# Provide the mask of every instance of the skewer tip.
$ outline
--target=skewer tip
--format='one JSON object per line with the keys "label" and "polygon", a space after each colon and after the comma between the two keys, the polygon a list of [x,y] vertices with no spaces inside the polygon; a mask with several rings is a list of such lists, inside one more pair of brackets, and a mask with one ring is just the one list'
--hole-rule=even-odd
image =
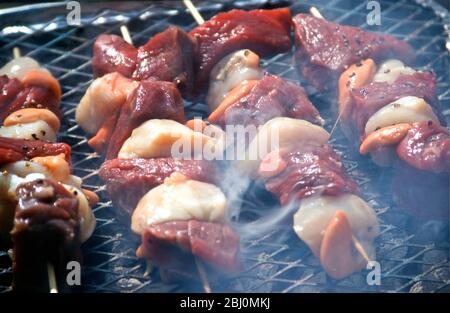
{"label": "skewer tip", "polygon": [[205,21],[191,0],[183,0],[184,5],[187,7],[190,13],[198,24],[200,25],[204,23]]}
{"label": "skewer tip", "polygon": [[53,265],[49,262],[47,264],[47,268],[49,284],[50,293],[58,293],[58,291],[56,281],[55,273]]}
{"label": "skewer tip", "polygon": [[21,53],[19,48],[18,47],[14,47],[13,50],[13,55],[14,59],[17,59],[21,57]]}
{"label": "skewer tip", "polygon": [[341,117],[341,113],[343,112],[339,112],[339,113],[335,122],[330,132],[330,140],[332,136],[337,127],[338,123],[339,124]]}
{"label": "skewer tip", "polygon": [[205,269],[203,265],[200,260],[196,257],[194,257],[196,265],[205,293],[211,293],[212,291],[208,281]]}
{"label": "skewer tip", "polygon": [[360,241],[354,236],[352,236],[353,243],[355,247],[358,252],[367,263],[369,263],[371,262],[370,258],[366,252]]}
{"label": "skewer tip", "polygon": [[128,43],[132,45],[133,45],[132,39],[128,29],[126,25],[122,25],[120,28],[121,33],[124,40]]}
{"label": "skewer tip", "polygon": [[324,19],[325,19],[323,15],[320,12],[315,6],[312,6],[309,11],[310,11],[311,15],[312,15],[317,18]]}

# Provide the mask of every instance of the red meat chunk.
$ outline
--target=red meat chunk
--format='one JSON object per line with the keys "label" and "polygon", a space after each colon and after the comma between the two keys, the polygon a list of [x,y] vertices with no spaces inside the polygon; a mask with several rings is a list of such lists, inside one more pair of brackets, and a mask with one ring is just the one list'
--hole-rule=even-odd
{"label": "red meat chunk", "polygon": [[202,222],[194,220],[189,221],[176,221],[163,223],[151,226],[146,229],[142,236],[142,243],[137,252],[138,257],[147,258],[165,270],[183,271],[189,268],[189,264],[193,261],[192,256],[199,258],[217,270],[224,272],[233,272],[241,268],[237,258],[239,249],[239,236],[228,226],[216,223]]}
{"label": "red meat chunk", "polygon": [[193,62],[196,49],[196,41],[188,34],[182,30],[176,27],[169,27],[168,29],[154,36],[145,44],[136,48],[126,42],[119,36],[103,34],[98,37],[94,43],[92,65],[95,78],[113,72],[118,72],[127,77],[137,80],[151,79],[171,82],[175,83],[183,94],[188,96],[192,93],[192,89],[194,81],[194,67]]}
{"label": "red meat chunk", "polygon": [[397,153],[399,157],[411,166],[421,170],[425,170],[435,172],[448,172],[450,165],[450,136],[447,129],[431,121],[424,121],[422,122],[414,123],[412,128],[408,132],[404,139],[400,143],[397,147]]}
{"label": "red meat chunk", "polygon": [[29,140],[0,137],[0,165],[6,164],[24,159],[29,159],[40,156],[48,156],[57,155],[63,153],[67,161],[70,162],[70,156],[71,148],[68,144],[62,143],[53,143],[37,140]]}
{"label": "red meat chunk", "polygon": [[302,144],[282,157],[286,163],[286,167],[281,173],[276,176],[266,179],[265,184],[267,190],[278,197],[282,205],[288,204],[291,200],[299,200],[314,195],[338,195],[342,193],[354,193],[358,190],[356,183],[348,177],[342,164],[339,157],[330,145],[326,144],[320,146],[308,144]]}
{"label": "red meat chunk", "polygon": [[48,275],[46,270],[48,262],[53,265],[59,291],[67,291],[69,287],[66,282],[66,266],[69,261],[81,261],[81,255],[79,233],[78,201],[75,195],[70,192],[59,183],[45,179],[41,179],[19,185],[16,191],[18,202],[15,214],[14,227],[10,234],[14,245],[13,262],[13,288],[17,291],[33,291],[48,292]]}
{"label": "red meat chunk", "polygon": [[174,172],[179,172],[191,179],[211,183],[217,182],[216,167],[212,162],[201,160],[179,160],[171,158],[167,158],[145,159],[138,158],[134,159],[116,159],[108,160],[102,164],[99,174],[106,184],[108,193],[115,205],[120,209],[122,214],[129,218],[140,199],[151,189],[163,183],[165,178],[169,177]]}
{"label": "red meat chunk", "polygon": [[25,86],[18,80],[16,78],[10,79],[5,75],[0,76],[0,123],[10,114],[18,110],[26,108],[44,108],[50,110],[58,116],[60,116],[60,108],[59,110],[60,99],[56,96],[52,90],[42,85],[37,85]]}
{"label": "red meat chunk", "polygon": [[279,53],[288,51],[291,47],[290,33],[292,21],[290,12],[288,8],[282,8],[270,10],[253,10],[249,11],[237,10],[232,10],[228,12],[218,14],[201,25],[196,27],[190,33],[198,40],[198,50],[196,62],[196,87],[200,92],[204,90],[209,78],[210,73],[215,64],[228,54],[241,49],[249,49],[261,56],[267,56],[271,54]]}
{"label": "red meat chunk", "polygon": [[227,124],[234,125],[241,125],[245,126],[250,125],[258,126],[263,124],[273,118],[282,116],[303,119],[316,124],[321,124],[322,120],[317,110],[309,100],[303,88],[296,84],[287,81],[279,77],[271,75],[267,75],[260,79],[252,89],[249,94],[239,99],[227,108],[218,123],[223,126]]}
{"label": "red meat chunk", "polygon": [[134,129],[150,119],[171,119],[184,124],[184,107],[183,100],[175,84],[168,82],[150,80],[140,81],[139,85],[129,96],[126,102],[122,107],[115,125],[111,124],[114,129],[111,136],[107,152],[107,159],[111,159],[117,157],[119,151],[125,141],[131,134]]}
{"label": "red meat chunk", "polygon": [[373,114],[386,105],[400,98],[407,96],[413,96],[422,98],[434,108],[435,113],[439,116],[441,111],[436,96],[436,79],[434,74],[430,72],[420,72],[412,74],[399,76],[394,82],[390,84],[386,82],[375,82],[360,88],[356,88],[350,91],[352,99],[352,120],[360,136],[363,137],[366,123]]}
{"label": "red meat chunk", "polygon": [[376,61],[392,57],[403,60],[409,63],[414,61],[415,57],[414,51],[408,43],[388,35],[366,32],[357,27],[345,26],[322,19],[306,14],[298,14],[293,18],[295,33],[295,41],[297,50],[295,56],[295,60],[301,75],[307,79],[314,87],[321,91],[330,91],[334,92],[338,76],[347,68],[351,65],[359,62],[370,57]]}

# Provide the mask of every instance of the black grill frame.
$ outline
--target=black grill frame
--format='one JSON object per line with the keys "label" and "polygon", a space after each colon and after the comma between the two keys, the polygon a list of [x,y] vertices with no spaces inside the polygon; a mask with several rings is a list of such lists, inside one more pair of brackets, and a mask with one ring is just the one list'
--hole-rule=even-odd
{"label": "black grill frame", "polygon": [[[188,31],[197,25],[179,1],[154,1],[150,3],[138,2],[110,10],[97,5],[82,3],[83,25],[77,27],[65,25],[65,3],[47,9],[29,8],[24,12],[33,13],[26,22],[21,19],[18,11],[3,15],[0,24],[0,65],[8,61],[13,47],[19,47],[23,55],[34,57],[50,70],[61,83],[63,91],[62,103],[63,121],[59,139],[72,145],[73,166],[75,174],[83,177],[84,187],[96,191],[102,199],[94,209],[98,224],[93,236],[84,247],[85,263],[83,267],[82,292],[144,292],[201,291],[200,283],[166,285],[161,282],[157,271],[144,278],[145,265],[135,257],[134,251],[138,241],[130,232],[127,226],[119,222],[97,174],[103,158],[88,148],[86,136],[73,120],[75,107],[92,80],[90,57],[92,42],[98,34],[103,32],[119,34],[120,25],[127,25],[136,46],[143,43],[150,37],[173,23]],[[382,285],[369,287],[366,282],[367,270],[337,282],[327,277],[306,246],[294,234],[289,221],[260,238],[243,242],[245,271],[237,276],[210,282],[214,291],[267,292],[450,292],[449,240],[448,225],[432,224],[441,230],[431,239],[421,235],[429,229],[408,217],[395,206],[389,189],[390,169],[381,171],[368,160],[355,153],[339,129],[333,135],[332,144],[342,155],[345,167],[361,188],[363,196],[374,206],[380,220],[382,233],[378,239],[378,255],[382,268]],[[316,6],[328,20],[391,34],[408,41],[417,49],[418,67],[434,70],[438,76],[438,93],[446,118],[450,123],[450,109],[449,54],[444,45],[449,39],[449,16],[447,11],[432,1],[380,1],[382,10],[382,26],[370,27],[365,23],[366,1],[345,0],[281,1],[252,0],[248,1],[197,1],[197,6],[205,18],[232,8],[246,8],[289,6],[293,13],[306,12],[311,5]],[[273,202],[258,184],[253,184],[243,199],[243,216],[251,218],[266,214],[273,208]],[[273,73],[292,80],[299,80],[291,64],[292,52],[262,60],[262,66]],[[331,109],[333,101],[307,87],[307,91],[312,101],[319,109],[326,122],[325,128],[331,130],[336,116]],[[0,251],[0,292],[8,290],[12,276],[9,258],[6,251]],[[189,118],[200,114],[205,116],[206,108],[205,104],[186,102],[186,111]],[[38,25],[30,34],[4,33],[10,25],[29,25]],[[98,23],[103,18],[105,23]]]}

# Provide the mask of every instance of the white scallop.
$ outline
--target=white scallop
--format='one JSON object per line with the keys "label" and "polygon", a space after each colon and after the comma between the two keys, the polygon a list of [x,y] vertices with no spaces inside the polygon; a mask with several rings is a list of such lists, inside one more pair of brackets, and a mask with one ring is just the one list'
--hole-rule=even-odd
{"label": "white scallop", "polygon": [[16,78],[22,80],[25,75],[31,70],[35,70],[38,69],[47,72],[49,71],[44,68],[41,68],[40,64],[35,60],[29,57],[20,57],[12,60],[4,65],[0,70],[0,75],[6,75],[10,78]]}
{"label": "white scallop", "polygon": [[254,53],[247,49],[243,49],[229,54],[219,61],[213,68],[210,75],[210,80],[208,93],[206,99],[208,106],[211,111],[215,110],[223,100],[229,92],[241,82],[245,80],[258,80],[262,78],[265,72],[259,67],[259,64],[252,64],[249,59],[249,55]]}
{"label": "white scallop", "polygon": [[[149,191],[139,202],[132,216],[132,229],[136,234],[141,234],[146,226],[171,221],[196,219],[195,220],[211,222],[219,222],[223,220],[225,214],[226,204],[226,198],[222,191],[214,185],[198,181],[188,179],[179,173],[175,173],[161,185],[158,186]],[[175,178],[174,176],[180,176]]]}
{"label": "white scallop", "polygon": [[96,133],[100,129],[106,118],[112,116],[120,109],[126,98],[136,87],[138,83],[123,76],[118,73],[114,72],[98,78],[93,81],[82,98],[76,110],[75,117],[77,124],[85,131],[92,134]]}
{"label": "white scallop", "polygon": [[237,163],[236,166],[241,172],[248,175],[256,172],[262,159],[270,152],[278,148],[284,148],[288,149],[302,142],[307,143],[313,143],[319,145],[326,143],[329,139],[330,135],[325,129],[321,127],[304,120],[296,119],[285,117],[276,117],[267,122],[258,129],[257,134],[251,141],[245,154],[244,160]]}
{"label": "white scallop", "polygon": [[306,243],[317,257],[319,256],[320,248],[324,233],[328,225],[338,210],[343,211],[346,215],[352,229],[353,234],[362,244],[369,256],[374,256],[374,249],[372,243],[374,239],[379,233],[379,224],[375,213],[371,206],[363,200],[357,196],[352,194],[345,194],[338,196],[323,196],[306,198],[302,200],[298,211],[294,216],[294,230],[300,239]]}
{"label": "white scallop", "polygon": [[22,177],[28,176],[26,175],[30,174],[35,173],[41,173],[47,177],[51,176],[47,169],[43,166],[37,163],[29,161],[22,160],[14,162],[10,163],[9,163],[2,167],[0,171],[5,171],[10,174],[13,174]]}
{"label": "white scallop", "polygon": [[205,145],[208,147],[208,151],[212,150],[217,141],[201,133],[194,131],[188,127],[173,120],[161,119],[152,119],[142,124],[138,127],[134,129],[131,135],[124,143],[119,152],[118,157],[127,159],[136,158],[152,158],[163,157],[190,158],[192,154],[201,154]]}
{"label": "white scallop", "polygon": [[75,195],[78,200],[78,207],[80,227],[80,239],[82,243],[86,241],[92,234],[95,228],[96,224],[96,219],[93,213],[86,197],[84,193],[80,189],[68,184],[62,184],[67,190]]}
{"label": "white scallop", "polygon": [[32,173],[28,174],[24,177],[13,174],[7,173],[9,174],[0,174],[0,198],[7,199],[10,201],[16,201],[16,190],[18,185],[23,183],[46,178],[45,174],[39,173]]}
{"label": "white scallop", "polygon": [[395,59],[389,59],[381,64],[378,69],[372,81],[375,82],[383,82],[392,83],[401,75],[407,75],[414,74],[416,71],[413,69],[404,65],[404,63],[399,60]]}
{"label": "white scallop", "polygon": [[42,120],[38,120],[30,123],[19,124],[8,126],[4,126],[0,127],[0,136],[3,137],[22,139],[36,140],[40,140],[52,142],[56,142],[56,134],[53,128],[49,124]]}
{"label": "white scallop", "polygon": [[411,96],[407,96],[399,99],[383,107],[371,116],[367,122],[365,128],[365,132],[366,136],[378,129],[388,126],[395,125],[401,123],[411,123],[430,120],[434,122],[439,123],[438,119],[434,113],[430,105],[424,100],[420,98]]}

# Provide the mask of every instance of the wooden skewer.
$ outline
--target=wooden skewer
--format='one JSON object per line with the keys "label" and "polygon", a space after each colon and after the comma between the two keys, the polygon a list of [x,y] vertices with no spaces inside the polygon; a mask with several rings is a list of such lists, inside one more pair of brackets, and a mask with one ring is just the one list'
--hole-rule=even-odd
{"label": "wooden skewer", "polygon": [[188,8],[190,13],[198,24],[200,25],[204,23],[205,21],[191,0],[183,0],[184,5]]}
{"label": "wooden skewer", "polygon": [[317,18],[325,19],[318,9],[316,7],[312,6],[309,11],[310,11],[311,15],[312,15]]}
{"label": "wooden skewer", "polygon": [[196,266],[201,280],[203,288],[206,294],[207,293],[211,293],[212,291],[207,278],[206,271],[203,265],[200,260],[196,257],[194,258],[195,260]]}
{"label": "wooden skewer", "polygon": [[360,241],[353,235],[352,236],[352,240],[355,247],[358,252],[363,258],[367,263],[369,263],[371,262],[370,258],[366,252]]}
{"label": "wooden skewer", "polygon": [[[369,257],[364,248],[358,239],[353,235],[352,236],[352,240],[355,247],[358,252],[364,259],[368,264],[371,261]],[[324,19],[326,19],[324,17],[316,7],[312,6],[310,9],[310,14],[317,18]],[[342,112],[339,112],[338,116],[330,132],[330,139],[333,134],[341,118],[341,116]]]}
{"label": "wooden skewer", "polygon": [[122,25],[120,28],[121,33],[124,40],[128,43],[132,45],[133,45],[132,39],[130,35],[129,31],[126,25]]}
{"label": "wooden skewer", "polygon": [[144,277],[146,277],[150,276],[151,273],[153,269],[153,265],[151,261],[147,260],[146,261],[146,269],[144,273]]}
{"label": "wooden skewer", "polygon": [[55,273],[53,265],[49,262],[47,264],[47,268],[49,283],[50,293],[58,293],[57,285],[56,280]]}
{"label": "wooden skewer", "polygon": [[[211,289],[207,277],[206,272],[204,268],[202,263],[195,257],[195,261],[196,265],[205,293],[211,293]],[[204,20],[198,11],[190,0],[183,0],[184,3],[196,21],[196,22],[200,24],[204,23]],[[129,31],[125,24],[120,27],[121,34],[125,41],[132,45],[133,45],[132,39],[130,35]],[[144,276],[149,275],[151,271],[151,267],[150,263],[147,263],[147,269]]]}
{"label": "wooden skewer", "polygon": [[[205,293],[210,293],[212,292],[206,273],[206,271],[203,265],[200,260],[196,257],[194,257],[196,265],[202,284]],[[190,13],[196,22],[200,25],[204,23],[205,21],[191,0],[183,0],[184,5],[187,7]]]}
{"label": "wooden skewer", "polygon": [[330,132],[330,138],[331,138],[340,121],[342,112],[339,112],[339,113],[335,122]]}
{"label": "wooden skewer", "polygon": [[13,58],[16,59],[20,58],[21,57],[21,53],[19,48],[18,47],[14,47],[13,50]]}
{"label": "wooden skewer", "polygon": [[[49,292],[52,293],[58,293],[54,268],[53,266],[54,265],[49,262],[47,262],[47,268],[49,287]],[[13,59],[17,59],[21,57],[21,53],[20,48],[14,46],[13,51]],[[10,256],[12,259],[12,249],[11,252]]]}

